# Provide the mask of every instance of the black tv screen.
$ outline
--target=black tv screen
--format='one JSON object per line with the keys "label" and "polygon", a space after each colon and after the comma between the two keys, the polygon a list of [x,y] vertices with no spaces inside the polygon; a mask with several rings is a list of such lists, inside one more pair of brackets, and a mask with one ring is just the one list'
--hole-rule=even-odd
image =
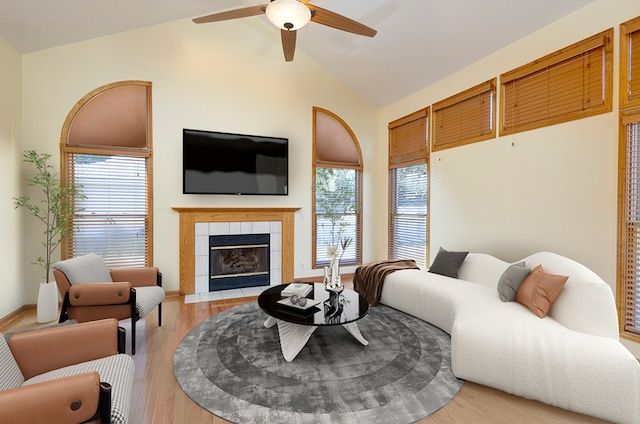
{"label": "black tv screen", "polygon": [[246,195],[288,195],[288,138],[283,138],[183,129],[183,194],[223,194]]}

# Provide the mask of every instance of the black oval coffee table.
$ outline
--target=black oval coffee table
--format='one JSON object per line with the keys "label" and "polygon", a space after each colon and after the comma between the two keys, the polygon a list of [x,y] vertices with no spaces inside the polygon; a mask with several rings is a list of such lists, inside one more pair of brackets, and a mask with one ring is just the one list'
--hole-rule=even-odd
{"label": "black oval coffee table", "polygon": [[281,292],[286,288],[287,284],[274,286],[261,293],[258,299],[259,306],[269,316],[263,326],[270,328],[277,324],[282,352],[285,360],[290,363],[303,348],[315,330],[320,326],[339,325],[344,327],[357,341],[366,346],[370,343],[362,336],[356,322],[367,314],[369,306],[365,298],[353,290],[345,289],[340,293],[339,303],[329,303],[329,292],[324,288],[324,284],[314,283],[312,291],[306,296],[310,305],[317,302],[316,306],[310,306],[305,309],[288,306],[287,298],[282,296]]}

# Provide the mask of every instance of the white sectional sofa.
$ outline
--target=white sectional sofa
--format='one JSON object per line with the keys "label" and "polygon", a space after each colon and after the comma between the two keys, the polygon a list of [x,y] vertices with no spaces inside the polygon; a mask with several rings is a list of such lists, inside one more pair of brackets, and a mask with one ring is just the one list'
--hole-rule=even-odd
{"label": "white sectional sofa", "polygon": [[434,324],[451,335],[453,373],[459,378],[499,389],[503,391],[581,413],[618,423],[640,423],[640,363],[619,341],[618,319],[614,297],[608,284],[583,265],[557,254],[542,252],[525,258],[526,267],[531,269],[541,264],[547,273],[569,276],[567,282],[545,317],[541,319],[521,303],[500,301],[497,289],[499,279],[510,264],[487,254],[470,253],[459,268],[458,279],[432,273],[425,270],[399,270],[387,276],[383,286],[380,302]]}

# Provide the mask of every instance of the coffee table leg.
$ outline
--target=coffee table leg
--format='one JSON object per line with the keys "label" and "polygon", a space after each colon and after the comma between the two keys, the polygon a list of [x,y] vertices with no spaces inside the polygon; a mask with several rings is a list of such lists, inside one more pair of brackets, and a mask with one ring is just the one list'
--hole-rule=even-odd
{"label": "coffee table leg", "polygon": [[272,327],[277,323],[277,319],[271,316],[268,316],[267,320],[265,321],[263,325],[267,328],[271,328]]}
{"label": "coffee table leg", "polygon": [[352,322],[353,323],[343,324],[343,326],[355,339],[359,341],[362,345],[367,346],[369,343],[362,335],[356,323]]}
{"label": "coffee table leg", "polygon": [[305,345],[317,327],[315,326],[300,325],[291,323],[284,321],[278,321],[278,328],[281,347],[284,358],[287,362],[291,362],[295,358]]}

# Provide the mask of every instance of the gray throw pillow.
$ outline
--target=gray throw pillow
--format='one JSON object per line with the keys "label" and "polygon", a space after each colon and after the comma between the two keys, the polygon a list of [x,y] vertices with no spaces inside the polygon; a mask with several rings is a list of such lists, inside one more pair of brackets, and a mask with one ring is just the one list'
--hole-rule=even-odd
{"label": "gray throw pillow", "polygon": [[434,273],[454,278],[458,278],[458,272],[459,268],[468,254],[468,252],[456,252],[448,251],[440,247],[439,251],[431,266],[428,271]]}
{"label": "gray throw pillow", "polygon": [[497,290],[501,301],[506,302],[514,301],[516,297],[516,293],[524,280],[529,274],[531,270],[525,266],[525,261],[510,265],[505,271],[500,278],[497,286]]}

